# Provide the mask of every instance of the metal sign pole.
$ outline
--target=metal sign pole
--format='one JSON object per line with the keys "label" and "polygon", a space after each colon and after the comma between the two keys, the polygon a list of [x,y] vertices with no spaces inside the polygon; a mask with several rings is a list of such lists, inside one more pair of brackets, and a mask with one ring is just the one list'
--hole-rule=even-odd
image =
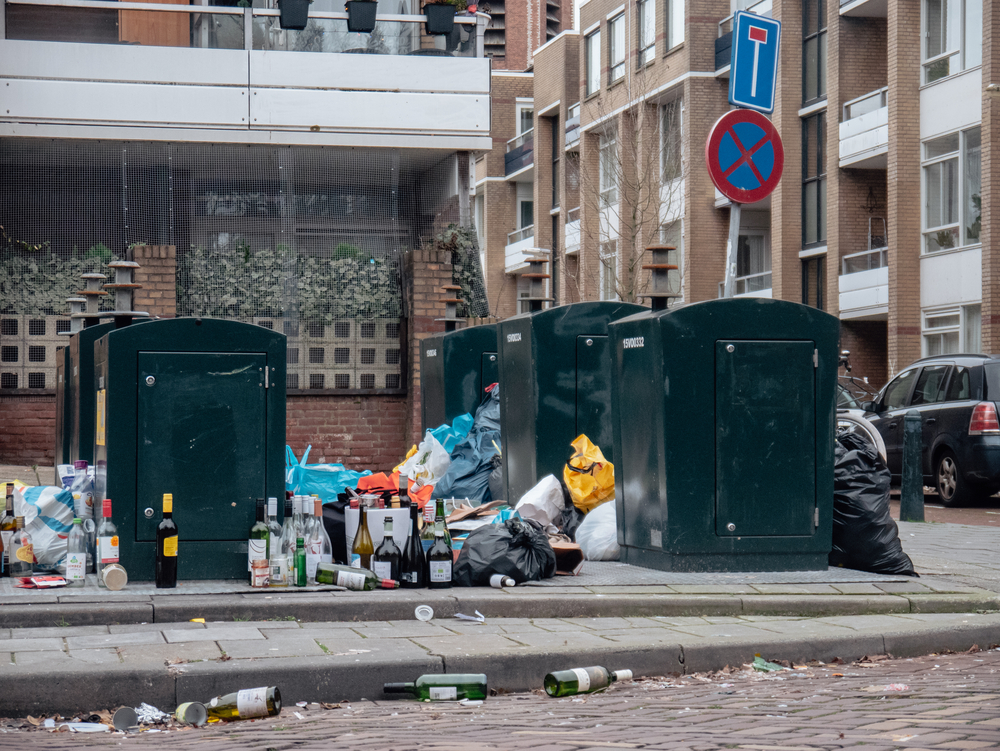
{"label": "metal sign pole", "polygon": [[734,293],[734,282],[736,275],[738,243],[741,214],[741,203],[732,202],[730,206],[730,222],[725,270],[724,298],[732,298]]}

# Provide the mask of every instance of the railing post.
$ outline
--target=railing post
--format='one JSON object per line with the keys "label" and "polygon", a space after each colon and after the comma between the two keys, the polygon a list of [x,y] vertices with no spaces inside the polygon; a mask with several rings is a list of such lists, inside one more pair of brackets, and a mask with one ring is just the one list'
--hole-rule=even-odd
{"label": "railing post", "polygon": [[485,47],[484,40],[486,27],[489,17],[482,14],[477,13],[476,18],[477,22],[476,27],[476,57],[482,58],[485,57]]}
{"label": "railing post", "polygon": [[923,482],[921,461],[922,445],[922,420],[919,410],[909,410],[904,417],[902,469],[900,507],[900,521],[924,522]]}
{"label": "railing post", "polygon": [[252,7],[246,7],[244,10],[244,49],[248,52],[252,51],[253,47],[253,24]]}

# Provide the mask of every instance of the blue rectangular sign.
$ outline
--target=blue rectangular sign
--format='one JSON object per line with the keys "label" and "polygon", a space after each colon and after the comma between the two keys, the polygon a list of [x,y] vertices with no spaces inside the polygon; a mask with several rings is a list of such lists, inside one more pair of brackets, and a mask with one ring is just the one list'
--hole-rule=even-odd
{"label": "blue rectangular sign", "polygon": [[773,19],[739,10],[734,16],[729,89],[729,102],[733,105],[766,113],[773,112],[780,40],[781,22]]}

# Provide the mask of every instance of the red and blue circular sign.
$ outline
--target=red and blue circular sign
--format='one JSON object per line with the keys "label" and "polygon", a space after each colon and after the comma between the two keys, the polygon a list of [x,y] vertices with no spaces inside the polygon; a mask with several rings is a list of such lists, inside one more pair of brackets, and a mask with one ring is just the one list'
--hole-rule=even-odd
{"label": "red and blue circular sign", "polygon": [[706,145],[706,162],[711,179],[718,190],[731,201],[742,204],[760,201],[772,192],[781,178],[784,161],[784,153],[780,137],[771,121],[757,111],[738,108],[723,115],[712,127]]}

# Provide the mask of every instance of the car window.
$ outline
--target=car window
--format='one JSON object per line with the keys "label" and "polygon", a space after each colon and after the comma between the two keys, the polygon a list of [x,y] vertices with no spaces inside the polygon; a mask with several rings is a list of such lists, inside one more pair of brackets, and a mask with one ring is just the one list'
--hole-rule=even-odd
{"label": "car window", "polygon": [[913,406],[938,402],[944,399],[944,386],[948,372],[952,366],[948,364],[925,366],[917,380],[910,403]]}
{"label": "car window", "polygon": [[917,372],[915,368],[901,374],[887,386],[882,401],[882,406],[886,409],[897,409],[905,406],[910,390],[912,384]]}
{"label": "car window", "polygon": [[[956,366],[947,390],[945,400],[952,401],[967,400],[971,398],[971,375],[970,368],[960,366]],[[996,374],[1000,377],[1000,372]],[[1000,390],[996,393],[1000,394]]]}
{"label": "car window", "polygon": [[861,409],[861,406],[857,399],[842,385],[838,383],[837,386],[838,393],[837,404],[837,408],[856,409]]}
{"label": "car window", "polygon": [[1000,400],[1000,363],[996,362],[987,362],[984,366],[986,393],[983,398],[994,401]]}

